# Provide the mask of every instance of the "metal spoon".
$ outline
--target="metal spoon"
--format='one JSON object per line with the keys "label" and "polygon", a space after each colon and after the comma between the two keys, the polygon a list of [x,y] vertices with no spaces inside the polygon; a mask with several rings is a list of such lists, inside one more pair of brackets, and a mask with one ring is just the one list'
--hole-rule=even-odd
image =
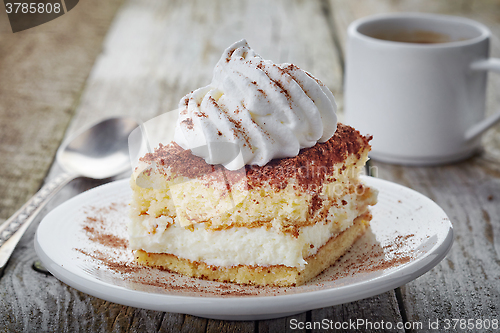
{"label": "metal spoon", "polygon": [[139,125],[135,119],[115,117],[104,120],[82,131],[63,143],[57,151],[57,161],[65,172],[46,184],[25,204],[12,216],[0,226],[0,273],[4,268],[20,239],[38,214],[52,197],[69,182],[78,177],[86,177],[96,179],[105,179],[125,172],[130,166],[128,143],[128,135]]}

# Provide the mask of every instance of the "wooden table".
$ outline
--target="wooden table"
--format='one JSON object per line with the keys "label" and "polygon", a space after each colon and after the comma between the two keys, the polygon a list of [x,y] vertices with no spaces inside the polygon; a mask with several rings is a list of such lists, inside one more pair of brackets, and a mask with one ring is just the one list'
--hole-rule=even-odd
{"label": "wooden table", "polygon": [[[44,182],[61,172],[53,158],[62,139],[87,124],[111,115],[131,115],[146,120],[174,108],[185,93],[210,82],[212,70],[223,49],[243,37],[265,58],[278,62],[292,62],[318,76],[333,92],[342,108],[343,55],[347,25],[357,18],[376,13],[406,11],[422,11],[466,16],[484,22],[493,32],[492,56],[500,57],[500,0],[394,0],[249,1],[88,0],[82,1],[68,14],[41,26],[14,34],[10,31],[5,12],[0,12],[0,223],[17,210]],[[33,245],[36,222],[25,235],[0,278],[0,332],[68,331],[251,332],[291,332],[290,322],[292,318],[302,321],[366,319],[372,321],[409,322],[452,319],[500,319],[500,130],[498,126],[484,137],[484,152],[458,164],[436,167],[403,167],[374,162],[380,177],[415,189],[438,203],[450,217],[456,233],[455,244],[446,259],[428,273],[405,285],[380,295],[351,303],[309,311],[292,317],[252,322],[238,322],[211,320],[180,314],[156,312],[114,304],[82,293],[49,276],[34,271],[31,266],[36,257]],[[76,179],[55,197],[37,221],[49,210],[82,191],[104,183],[87,179]],[[489,81],[488,110],[493,113],[500,105],[500,76],[491,75]]]}

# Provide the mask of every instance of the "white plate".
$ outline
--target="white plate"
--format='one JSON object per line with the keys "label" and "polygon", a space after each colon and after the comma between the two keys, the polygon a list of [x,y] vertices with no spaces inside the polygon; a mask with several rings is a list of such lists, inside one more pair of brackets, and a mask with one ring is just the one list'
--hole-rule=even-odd
{"label": "white plate", "polygon": [[173,273],[139,266],[133,262],[133,254],[126,247],[126,222],[131,191],[127,180],[114,182],[82,193],[61,205],[47,215],[38,228],[35,240],[35,247],[38,255],[48,270],[57,278],[76,289],[108,301],[130,306],[154,310],[189,314],[210,318],[234,320],[254,320],[281,317],[313,309],[359,300],[396,288],[422,275],[440,262],[451,248],[453,240],[452,225],[443,210],[428,198],[408,188],[375,178],[364,177],[365,184],[379,189],[379,203],[372,208],[373,217],[371,228],[340,261],[313,280],[303,286],[286,288],[274,287],[261,288],[187,278]]}

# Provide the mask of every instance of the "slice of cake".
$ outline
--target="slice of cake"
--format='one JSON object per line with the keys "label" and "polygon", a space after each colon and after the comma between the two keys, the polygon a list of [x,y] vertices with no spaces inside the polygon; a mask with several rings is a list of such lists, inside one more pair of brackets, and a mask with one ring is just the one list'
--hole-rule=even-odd
{"label": "slice of cake", "polygon": [[376,203],[376,191],[363,184],[358,177],[370,151],[369,139],[350,127],[336,122],[335,102],[331,93],[320,81],[293,65],[285,64],[276,65],[259,57],[243,40],[227,48],[216,67],[211,85],[194,91],[181,100],[174,142],[160,146],[142,158],[131,179],[133,198],[131,205],[131,219],[128,226],[130,246],[135,251],[138,262],[199,278],[248,284],[286,286],[303,284],[320,273],[342,256],[367,229],[371,217],[368,207]]}

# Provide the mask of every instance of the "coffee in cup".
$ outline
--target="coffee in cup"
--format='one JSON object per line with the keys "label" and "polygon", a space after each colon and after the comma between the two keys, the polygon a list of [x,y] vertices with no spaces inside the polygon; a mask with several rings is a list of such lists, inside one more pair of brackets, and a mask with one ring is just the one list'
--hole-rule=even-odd
{"label": "coffee in cup", "polygon": [[372,16],[355,21],[349,26],[346,56],[345,100],[345,121],[362,132],[373,134],[371,158],[387,162],[414,165],[431,165],[452,162],[471,156],[480,148],[480,135],[500,120],[500,112],[485,119],[486,74],[488,70],[500,72],[500,59],[489,58],[489,44],[491,33],[485,25],[469,19],[451,16],[417,13]]}

